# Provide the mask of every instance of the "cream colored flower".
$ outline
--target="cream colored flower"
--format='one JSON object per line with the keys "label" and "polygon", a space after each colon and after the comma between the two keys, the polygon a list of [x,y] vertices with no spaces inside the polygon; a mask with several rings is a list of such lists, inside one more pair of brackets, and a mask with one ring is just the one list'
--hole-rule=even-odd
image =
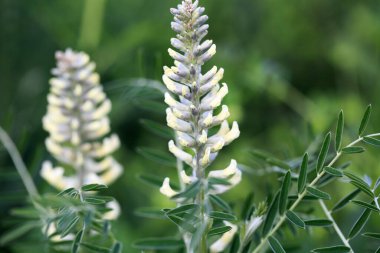
{"label": "cream colored flower", "polygon": [[[203,40],[207,33],[208,26],[206,22],[209,18],[203,14],[204,8],[198,6],[198,1],[186,0],[170,11],[175,17],[171,27],[177,34],[176,38],[171,39],[172,48],[167,51],[174,61],[174,67],[164,67],[163,81],[169,91],[165,95],[165,103],[170,107],[166,110],[168,126],[175,130],[178,137],[176,145],[173,140],[169,142],[169,149],[177,158],[192,167],[193,175],[197,175],[196,171],[204,170],[214,161],[221,149],[239,137],[240,133],[237,123],[233,122],[231,130],[227,121],[230,113],[227,105],[222,105],[222,100],[228,93],[228,85],[221,82],[224,72],[223,68],[213,67],[202,75],[202,65],[216,53],[216,47],[211,40]],[[217,185],[211,190],[215,195],[224,192],[240,182],[241,176],[241,171],[237,169],[236,160],[234,170],[230,176],[225,176],[226,170],[210,172],[210,177],[217,177],[229,180],[232,186]],[[209,135],[209,130],[214,127],[219,127],[219,131],[213,135]],[[190,182],[189,178],[185,177],[181,174],[183,182]]]}
{"label": "cream colored flower", "polygon": [[[123,167],[112,157],[112,153],[120,147],[120,140],[116,134],[110,134],[110,121],[108,117],[112,107],[111,102],[106,96],[100,83],[99,75],[94,72],[95,66],[87,54],[68,49],[63,52],[56,52],[57,67],[52,70],[53,77],[50,81],[50,93],[48,97],[48,110],[43,119],[43,127],[49,134],[46,144],[47,149],[60,165],[55,167],[49,160],[44,162],[41,171],[41,176],[50,184],[60,190],[72,187],[78,188],[86,184],[95,183],[108,185],[115,181],[122,173]],[[109,214],[108,218],[117,216]],[[64,169],[69,167],[71,171]]]}
{"label": "cream colored flower", "polygon": [[210,249],[211,253],[216,253],[223,252],[231,242],[234,236],[237,231],[238,227],[230,222],[224,221],[224,225],[232,227],[231,230],[230,230],[226,232],[216,241],[210,246]]}

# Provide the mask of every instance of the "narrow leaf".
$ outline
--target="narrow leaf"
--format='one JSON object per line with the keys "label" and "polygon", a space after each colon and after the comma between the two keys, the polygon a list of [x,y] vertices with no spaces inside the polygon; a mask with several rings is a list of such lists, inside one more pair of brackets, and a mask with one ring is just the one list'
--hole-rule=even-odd
{"label": "narrow leaf", "polygon": [[222,226],[220,227],[215,228],[211,229],[208,233],[208,236],[219,235],[217,234],[222,234],[231,230],[233,228],[229,226]]}
{"label": "narrow leaf", "polygon": [[279,202],[279,193],[278,191],[272,202],[268,210],[265,221],[263,227],[263,236],[264,236],[269,232],[272,227],[278,210]]}
{"label": "narrow leaf", "polygon": [[181,240],[176,239],[172,238],[148,238],[146,239],[140,240],[134,243],[133,246],[134,247],[140,250],[175,250],[180,249],[184,247],[183,241]]}
{"label": "narrow leaf", "polygon": [[109,253],[109,249],[104,247],[98,246],[93,244],[87,243],[80,243],[80,245],[95,252],[104,253]]}
{"label": "narrow leaf", "polygon": [[83,230],[80,230],[76,235],[72,245],[72,249],[71,252],[73,253],[77,253],[79,248],[79,244],[82,238]]}
{"label": "narrow leaf", "polygon": [[372,191],[371,191],[367,185],[359,183],[360,182],[355,181],[351,181],[350,183],[372,198],[374,197],[374,195]]}
{"label": "narrow leaf", "polygon": [[304,223],[308,226],[314,226],[323,227],[330,226],[334,223],[330,220],[326,219],[314,219],[310,220],[305,220]]}
{"label": "narrow leaf", "polygon": [[329,194],[318,189],[311,187],[307,187],[307,192],[316,197],[320,199],[330,200],[331,198]]}
{"label": "narrow leaf", "polygon": [[363,228],[367,222],[370,216],[371,212],[371,210],[370,209],[366,209],[360,216],[355,223],[351,229],[349,233],[349,234],[348,238],[351,239],[357,236]]}
{"label": "narrow leaf", "polygon": [[331,211],[331,212],[335,212],[339,210],[345,206],[347,204],[360,193],[360,189],[357,189],[355,190],[344,197],[339,201],[335,204]]}
{"label": "narrow leaf", "polygon": [[350,154],[361,153],[365,151],[366,150],[362,147],[358,146],[352,146],[350,147],[346,147],[342,149],[342,153],[345,154]]}
{"label": "narrow leaf", "polygon": [[331,167],[324,167],[324,171],[329,174],[336,177],[341,177],[343,176],[343,172],[335,168]]}
{"label": "narrow leaf", "polygon": [[284,177],[281,189],[279,201],[279,213],[282,214],[285,212],[287,203],[288,194],[290,185],[291,185],[291,174],[289,170]]}
{"label": "narrow leaf", "polygon": [[331,139],[331,133],[329,132],[325,137],[320,151],[318,156],[316,170],[318,174],[322,169],[325,162],[325,161],[328,151]]}
{"label": "narrow leaf", "polygon": [[231,208],[227,202],[226,202],[222,199],[216,195],[209,195],[209,199],[216,205],[225,211],[227,211],[227,212],[231,210]]}
{"label": "narrow leaf", "polygon": [[61,238],[63,238],[70,233],[75,226],[78,222],[80,218],[80,216],[79,218],[78,216],[74,218],[67,226],[62,232],[61,234]]}
{"label": "narrow leaf", "polygon": [[140,122],[143,126],[145,128],[152,133],[167,139],[169,139],[173,138],[173,131],[165,125],[146,119],[144,119],[140,120]]}
{"label": "narrow leaf", "polygon": [[194,233],[196,229],[192,224],[181,218],[177,216],[173,215],[168,215],[168,218],[172,221],[177,225],[183,229],[191,233]]}
{"label": "narrow leaf", "polygon": [[338,246],[333,246],[321,248],[314,249],[310,252],[317,253],[342,253],[351,252],[351,249],[349,247],[342,245],[336,245]]}
{"label": "narrow leaf", "polygon": [[303,159],[299,175],[298,182],[298,193],[300,193],[304,191],[306,184],[307,178],[308,160],[308,153],[305,153],[303,157]]}
{"label": "narrow leaf", "polygon": [[171,211],[166,212],[167,215],[177,215],[186,212],[193,212],[199,209],[199,205],[195,204],[188,204],[169,210]]}
{"label": "narrow leaf", "polygon": [[273,252],[276,253],[286,253],[285,251],[278,240],[275,237],[271,236],[268,239],[268,241]]}
{"label": "narrow leaf", "polygon": [[380,147],[380,140],[372,137],[369,137],[365,136],[364,138],[363,136],[363,141],[368,144],[378,147]]}
{"label": "narrow leaf", "polygon": [[341,110],[338,117],[338,121],[336,131],[335,141],[335,145],[336,151],[339,151],[341,147],[342,139],[344,124],[344,117],[343,110]]}
{"label": "narrow leaf", "polygon": [[369,105],[368,105],[363,117],[361,121],[360,127],[359,128],[358,135],[361,136],[363,132],[364,132],[369,120],[371,113],[372,108],[371,104]]}
{"label": "narrow leaf", "polygon": [[113,247],[111,251],[111,253],[122,253],[122,244],[120,242],[116,242],[113,246]]}
{"label": "narrow leaf", "polygon": [[87,184],[89,185],[85,185],[81,187],[81,190],[84,191],[96,191],[108,188],[106,185],[98,184]]}
{"label": "narrow leaf", "polygon": [[358,200],[353,200],[352,202],[358,205],[367,208],[365,209],[369,209],[373,211],[380,212],[380,211],[376,206],[366,202]]}
{"label": "narrow leaf", "polygon": [[186,190],[177,194],[173,196],[172,195],[172,199],[184,198],[188,199],[196,196],[199,191],[200,187],[200,181],[197,181],[188,186]]}
{"label": "narrow leaf", "polygon": [[305,224],[303,220],[294,212],[289,210],[290,211],[287,211],[286,215],[287,219],[295,225],[301,228],[305,229]]}
{"label": "narrow leaf", "polygon": [[362,236],[368,237],[376,239],[380,239],[380,233],[376,233],[366,232],[367,233],[363,233]]}
{"label": "narrow leaf", "polygon": [[237,218],[233,215],[228,213],[216,211],[212,211],[211,213],[210,211],[209,217],[216,219],[231,221],[237,220]]}

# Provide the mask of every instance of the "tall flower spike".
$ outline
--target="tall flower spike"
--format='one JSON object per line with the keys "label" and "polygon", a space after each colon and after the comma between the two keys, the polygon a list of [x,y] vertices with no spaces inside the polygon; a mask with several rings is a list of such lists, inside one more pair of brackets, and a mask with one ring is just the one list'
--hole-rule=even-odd
{"label": "tall flower spike", "polygon": [[[220,82],[223,77],[224,70],[215,66],[202,75],[202,65],[213,57],[216,52],[216,47],[211,40],[203,40],[209,27],[206,23],[208,16],[204,15],[204,8],[198,6],[198,1],[186,0],[170,11],[174,16],[174,20],[171,24],[173,30],[177,33],[176,38],[171,38],[171,44],[174,49],[168,49],[169,54],[174,60],[174,67],[164,67],[163,81],[169,91],[165,95],[165,101],[168,106],[167,113],[167,124],[177,132],[178,139],[177,146],[173,141],[169,141],[169,149],[176,157],[192,167],[195,180],[205,179],[205,170],[213,161],[221,149],[238,137],[240,133],[237,122],[233,122],[231,130],[227,121],[230,114],[227,105],[222,105],[222,101],[228,92],[228,85]],[[211,171],[208,177],[217,178],[227,180],[231,184],[217,185],[210,189],[211,194],[221,194],[240,182],[241,178],[241,172],[237,167],[236,161],[232,160],[230,166],[223,170]],[[182,172],[181,177],[186,184],[195,181]],[[213,135],[209,136],[209,128],[220,126],[219,131]],[[214,112],[221,106],[220,113]]]}
{"label": "tall flower spike", "polygon": [[[85,184],[93,183],[110,184],[119,177],[122,172],[122,166],[110,155],[119,148],[120,142],[116,134],[108,135],[110,131],[110,123],[107,115],[111,109],[111,102],[107,98],[99,81],[99,76],[95,71],[95,63],[91,62],[89,56],[82,52],[76,52],[69,49],[63,52],[59,51],[56,54],[57,66],[51,71],[55,77],[50,80],[50,93],[48,97],[48,104],[47,113],[43,119],[43,128],[50,133],[46,141],[46,147],[52,155],[62,166],[54,167],[50,161],[45,161],[42,166],[41,175],[48,183],[60,190],[71,187],[80,187]],[[70,168],[70,171],[63,168]]]}

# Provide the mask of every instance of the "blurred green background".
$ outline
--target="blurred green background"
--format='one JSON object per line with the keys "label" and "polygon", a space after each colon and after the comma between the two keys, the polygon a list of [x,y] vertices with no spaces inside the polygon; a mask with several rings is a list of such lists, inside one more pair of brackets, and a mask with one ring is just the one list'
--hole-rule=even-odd
{"label": "blurred green background", "polygon": [[[366,105],[371,103],[374,108],[369,128],[370,132],[380,131],[380,4],[378,0],[347,1],[329,0],[288,1],[276,0],[204,0],[200,3],[206,7],[210,26],[208,38],[213,39],[217,46],[217,53],[210,64],[225,68],[224,81],[228,83],[230,92],[224,102],[230,106],[231,119],[239,122],[242,136],[230,146],[223,150],[213,168],[224,168],[232,157],[248,167],[242,184],[225,195],[225,199],[235,204],[237,212],[248,193],[254,192],[256,201],[264,201],[268,193],[278,188],[277,175],[262,173],[262,166],[252,160],[248,150],[257,149],[265,150],[282,159],[301,156],[315,138],[334,128],[340,108],[344,110],[347,124],[345,135],[346,144],[354,137]],[[42,161],[50,158],[43,144],[47,134],[42,128],[41,119],[46,111],[46,98],[49,88],[50,69],[54,66],[54,52],[68,47],[88,52],[96,64],[107,94],[113,102],[113,110],[110,116],[113,130],[121,137],[122,147],[116,155],[125,168],[125,174],[105,193],[115,196],[122,206],[123,213],[114,225],[116,236],[124,243],[125,252],[137,252],[131,248],[131,243],[138,238],[174,234],[177,228],[168,221],[141,218],[134,215],[134,209],[146,206],[166,207],[174,205],[160,194],[157,188],[151,187],[138,180],[136,174],[151,173],[161,177],[171,175],[175,180],[175,168],[150,161],[137,152],[139,147],[156,148],[167,154],[167,139],[155,136],[140,124],[141,119],[150,119],[165,124],[165,113],[155,104],[163,101],[162,95],[143,85],[161,81],[162,65],[173,65],[166,51],[175,32],[170,29],[171,16],[168,10],[180,1],[168,0],[0,0],[0,125],[6,129],[16,143],[41,193],[54,190],[38,176]],[[0,233],[14,224],[8,213],[10,209],[22,205],[26,197],[26,193],[5,150],[0,146]],[[359,157],[354,156],[352,168],[359,175],[367,174],[375,179],[380,173],[379,152],[371,147],[366,147],[369,152]],[[326,246],[339,240],[323,228],[312,231],[313,240],[304,240],[297,252],[306,252],[316,246]],[[362,210],[350,204],[345,210],[338,213],[337,220],[346,233]],[[351,242],[359,252],[372,252],[379,243],[359,237]],[[335,193],[335,201],[354,188],[336,181],[326,189]],[[0,252],[28,252],[15,242],[3,248]],[[380,219],[373,215],[367,229],[379,233]],[[286,235],[286,245],[290,248],[300,241],[291,235]],[[306,232],[300,231],[297,238],[306,238]]]}

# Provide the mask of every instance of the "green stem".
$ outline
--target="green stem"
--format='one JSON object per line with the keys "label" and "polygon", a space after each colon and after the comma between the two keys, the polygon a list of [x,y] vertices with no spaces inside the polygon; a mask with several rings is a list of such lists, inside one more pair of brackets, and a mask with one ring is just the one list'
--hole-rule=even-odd
{"label": "green stem", "polygon": [[15,166],[17,171],[20,176],[25,187],[28,193],[32,199],[35,197],[39,196],[39,194],[31,176],[28,171],[15,145],[4,129],[0,127],[0,139],[4,146],[8,152]]}
{"label": "green stem", "polygon": [[349,243],[349,242],[344,235],[335,221],[327,207],[322,199],[319,199],[319,202],[327,218],[333,222],[333,227],[343,243],[346,247],[350,248],[350,253],[353,253],[353,251]]}
{"label": "green stem", "polygon": [[[265,246],[268,239],[271,236],[278,230],[286,219],[286,214],[282,214],[275,227],[273,227],[271,231],[261,239],[261,241],[258,245],[252,252],[253,253],[259,253],[263,248]],[[299,194],[297,200],[293,203],[289,209],[290,211],[294,210],[307,194],[306,187],[303,192]],[[320,174],[317,174],[317,177],[307,186],[312,187],[322,178],[322,177],[325,173],[323,170]],[[340,157],[343,153],[340,151],[336,153],[336,154],[332,161],[327,165],[329,167],[333,165]],[[358,139],[352,142],[345,147],[350,147],[355,145],[363,140],[363,137],[359,137]],[[367,137],[373,137],[380,136],[380,133],[374,133],[376,134],[367,135]]]}

